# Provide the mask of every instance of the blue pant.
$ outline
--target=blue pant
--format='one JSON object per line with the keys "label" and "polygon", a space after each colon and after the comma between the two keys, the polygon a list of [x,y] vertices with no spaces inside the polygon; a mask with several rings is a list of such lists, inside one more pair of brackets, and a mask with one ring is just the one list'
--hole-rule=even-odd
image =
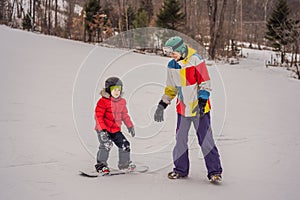
{"label": "blue pant", "polygon": [[219,153],[214,141],[210,124],[210,113],[206,113],[202,118],[196,117],[185,117],[179,114],[178,114],[176,134],[176,143],[173,152],[173,159],[175,167],[174,171],[178,173],[182,176],[187,176],[189,173],[189,167],[188,146],[188,133],[192,122],[196,131],[199,145],[200,145],[205,161],[206,166],[208,173],[208,178],[214,174],[221,174],[222,170]]}

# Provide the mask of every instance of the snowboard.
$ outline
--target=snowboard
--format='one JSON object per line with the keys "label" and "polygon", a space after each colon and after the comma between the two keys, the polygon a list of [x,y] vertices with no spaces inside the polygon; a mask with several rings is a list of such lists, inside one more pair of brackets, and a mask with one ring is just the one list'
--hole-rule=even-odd
{"label": "snowboard", "polygon": [[110,168],[110,172],[108,173],[99,173],[95,170],[79,170],[81,176],[92,178],[100,177],[111,176],[121,175],[132,174],[144,173],[148,171],[149,169],[149,167],[147,166],[136,166],[136,167],[133,171],[129,171],[121,170]]}

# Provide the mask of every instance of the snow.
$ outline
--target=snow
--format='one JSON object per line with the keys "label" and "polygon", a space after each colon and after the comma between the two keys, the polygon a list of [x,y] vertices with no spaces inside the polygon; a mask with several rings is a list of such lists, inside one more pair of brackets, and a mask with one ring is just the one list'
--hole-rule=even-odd
{"label": "snow", "polygon": [[[129,199],[287,199],[298,199],[298,185],[300,161],[297,159],[300,152],[298,127],[300,112],[299,102],[300,98],[300,82],[290,77],[289,72],[283,68],[265,68],[265,60],[269,58],[271,52],[243,49],[243,53],[248,53],[248,57],[243,59],[236,65],[218,63],[209,67],[213,86],[212,100],[213,104],[212,117],[214,135],[219,149],[224,170],[222,185],[212,185],[207,180],[204,162],[192,129],[190,135],[190,149],[191,169],[189,178],[180,180],[170,180],[165,176],[172,168],[172,148],[174,144],[174,136],[176,116],[174,103],[166,111],[166,121],[160,124],[153,122],[153,114],[157,103],[162,94],[165,80],[167,58],[137,54],[129,51],[100,47],[43,35],[31,33],[0,26],[0,53],[1,57],[0,80],[0,89],[2,93],[0,100],[0,172],[1,176],[0,187],[0,199],[94,199],[98,198]],[[132,138],[124,131],[132,145],[132,160],[139,164],[147,164],[150,168],[150,173],[128,176],[103,177],[94,180],[79,176],[78,170],[92,168],[94,163],[98,142],[94,131],[93,110],[105,79],[113,75],[120,76],[125,84],[124,96],[127,100],[129,110],[136,127],[137,136]],[[111,153],[109,162],[111,166],[116,167],[117,152],[115,147]]]}

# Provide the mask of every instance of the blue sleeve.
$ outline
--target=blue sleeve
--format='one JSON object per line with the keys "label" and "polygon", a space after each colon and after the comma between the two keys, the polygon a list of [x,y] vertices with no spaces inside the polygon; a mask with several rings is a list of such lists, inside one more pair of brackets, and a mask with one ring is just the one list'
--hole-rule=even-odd
{"label": "blue sleeve", "polygon": [[175,69],[181,69],[181,67],[173,58],[170,62],[169,60],[168,67],[168,68]]}
{"label": "blue sleeve", "polygon": [[206,99],[207,100],[209,98],[210,94],[211,93],[205,90],[200,90],[199,93],[198,98]]}

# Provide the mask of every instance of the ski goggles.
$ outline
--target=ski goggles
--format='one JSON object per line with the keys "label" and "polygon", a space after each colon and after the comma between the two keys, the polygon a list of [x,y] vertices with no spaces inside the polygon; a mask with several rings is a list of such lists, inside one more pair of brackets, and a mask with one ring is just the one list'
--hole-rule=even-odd
{"label": "ski goggles", "polygon": [[173,48],[169,46],[165,46],[167,47],[163,47],[163,52],[164,54],[169,56],[170,54],[174,52]]}
{"label": "ski goggles", "polygon": [[114,91],[112,90],[117,89],[120,91],[122,90],[122,86],[116,85],[117,86],[112,86],[110,87],[110,91]]}

